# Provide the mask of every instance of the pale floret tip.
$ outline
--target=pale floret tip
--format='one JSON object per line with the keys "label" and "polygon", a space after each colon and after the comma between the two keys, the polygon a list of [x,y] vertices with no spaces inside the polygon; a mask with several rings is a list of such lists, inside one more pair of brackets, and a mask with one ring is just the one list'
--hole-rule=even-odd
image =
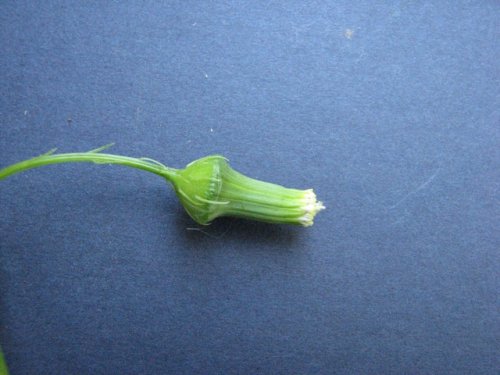
{"label": "pale floret tip", "polygon": [[321,201],[317,201],[316,195],[312,189],[310,189],[305,191],[303,208],[304,210],[304,215],[299,218],[300,223],[305,227],[312,226],[314,222],[314,218],[319,211],[320,211],[326,208]]}

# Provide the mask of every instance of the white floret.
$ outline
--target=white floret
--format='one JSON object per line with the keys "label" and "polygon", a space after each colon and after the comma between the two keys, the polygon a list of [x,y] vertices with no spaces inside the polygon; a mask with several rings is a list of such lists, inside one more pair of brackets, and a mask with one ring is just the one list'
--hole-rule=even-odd
{"label": "white floret", "polygon": [[304,214],[299,218],[299,222],[304,226],[312,226],[314,218],[317,213],[325,208],[322,202],[318,201],[314,192],[312,189],[310,189],[305,191],[303,202],[303,206]]}

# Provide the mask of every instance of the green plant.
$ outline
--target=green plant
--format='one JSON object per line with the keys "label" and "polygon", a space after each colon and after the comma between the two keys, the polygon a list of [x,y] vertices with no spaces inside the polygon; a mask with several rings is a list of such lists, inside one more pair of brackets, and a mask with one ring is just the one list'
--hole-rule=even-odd
{"label": "green plant", "polygon": [[0,375],[8,375],[9,373],[4,357],[3,353],[0,348]]}
{"label": "green plant", "polygon": [[56,154],[54,149],[43,155],[14,164],[0,170],[0,180],[13,174],[33,168],[51,164],[74,162],[90,162],[100,164],[117,164],[139,169],[159,175],[171,183],[178,197],[189,215],[199,224],[208,224],[217,217],[226,216],[238,217],[273,223],[292,224],[306,226],[311,226],[316,214],[324,208],[323,204],[317,200],[315,194],[312,189],[303,190],[291,189],[247,177],[231,168],[227,160],[219,155],[208,156],[194,161],[181,170],[168,167],[157,161],[147,158],[138,158],[102,153],[111,144],[85,153],[70,153]]}

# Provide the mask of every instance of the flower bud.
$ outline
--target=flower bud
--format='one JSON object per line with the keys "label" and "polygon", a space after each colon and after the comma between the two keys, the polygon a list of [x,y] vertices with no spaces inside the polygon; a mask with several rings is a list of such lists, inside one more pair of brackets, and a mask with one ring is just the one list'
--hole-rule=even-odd
{"label": "flower bud", "polygon": [[315,215],[325,207],[317,199],[312,189],[304,190],[291,189],[247,177],[233,170],[223,156],[215,155],[199,159],[187,165],[185,169],[178,170],[171,180],[177,195],[190,216],[199,224],[208,224],[214,219],[221,216],[229,216],[245,218],[267,222],[311,226]]}

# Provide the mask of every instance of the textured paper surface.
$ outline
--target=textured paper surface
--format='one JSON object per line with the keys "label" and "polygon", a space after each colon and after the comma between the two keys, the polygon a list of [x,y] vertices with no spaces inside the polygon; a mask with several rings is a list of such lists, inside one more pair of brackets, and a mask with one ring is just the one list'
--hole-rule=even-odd
{"label": "textured paper surface", "polygon": [[312,229],[295,228],[224,219],[201,229],[186,216],[168,185],[156,176],[116,166],[60,165],[26,172],[0,182],[0,341],[12,374],[418,374],[497,373],[499,366],[499,177],[499,4],[495,1],[448,1],[393,5],[370,1],[202,2],[185,1],[112,3],[2,1],[0,7],[0,167],[59,147],[60,152],[83,151],[116,141],[111,152],[133,156],[147,156],[177,168],[211,152],[226,155],[236,169],[251,176],[292,187],[314,188],[328,209],[319,214]]}

